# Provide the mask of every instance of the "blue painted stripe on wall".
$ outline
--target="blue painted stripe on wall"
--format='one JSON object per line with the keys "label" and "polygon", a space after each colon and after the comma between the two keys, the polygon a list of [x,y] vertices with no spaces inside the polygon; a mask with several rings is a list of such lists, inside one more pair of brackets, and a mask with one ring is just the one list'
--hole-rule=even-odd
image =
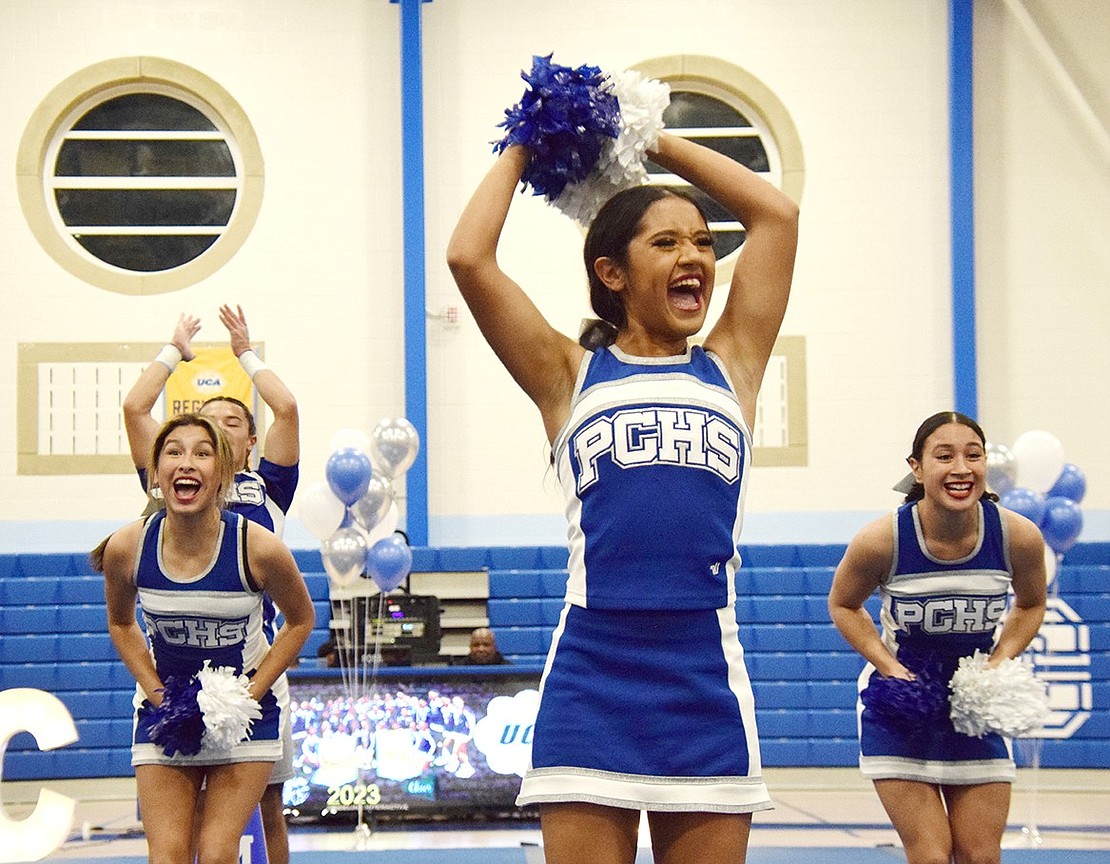
{"label": "blue painted stripe on wall", "polygon": [[974,181],[973,137],[973,72],[972,49],[973,23],[973,0],[950,0],[950,39],[949,46],[950,80],[949,128],[950,132],[950,180],[952,288],[954,403],[957,410],[973,418],[977,417],[977,380],[975,284]]}
{"label": "blue painted stripe on wall", "polygon": [[426,545],[428,541],[427,401],[426,308],[424,210],[423,86],[422,69],[421,0],[400,0],[401,28],[401,83],[404,264],[405,406],[406,416],[416,429],[421,443],[421,453],[406,475],[406,531],[413,545]]}

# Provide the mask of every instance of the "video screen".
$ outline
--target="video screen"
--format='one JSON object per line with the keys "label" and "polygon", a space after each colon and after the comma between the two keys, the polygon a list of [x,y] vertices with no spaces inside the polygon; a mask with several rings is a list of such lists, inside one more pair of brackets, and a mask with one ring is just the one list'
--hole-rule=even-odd
{"label": "video screen", "polygon": [[532,731],[536,717],[540,671],[471,668],[379,670],[372,679],[334,670],[310,675],[289,675],[295,777],[284,785],[286,815],[298,821],[352,818],[365,811],[381,816],[424,817],[441,814],[459,818],[480,813],[519,811],[514,802],[530,756]]}

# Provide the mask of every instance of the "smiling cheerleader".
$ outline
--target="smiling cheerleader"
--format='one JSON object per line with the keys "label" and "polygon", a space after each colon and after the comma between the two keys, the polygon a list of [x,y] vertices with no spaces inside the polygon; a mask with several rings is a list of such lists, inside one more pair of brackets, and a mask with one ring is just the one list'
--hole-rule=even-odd
{"label": "smiling cheerleader", "polygon": [[[236,864],[240,838],[266,786],[274,763],[282,751],[281,728],[289,697],[284,673],[311,632],[315,611],[290,551],[268,530],[222,508],[234,474],[233,451],[214,420],[201,415],[181,415],[162,425],[153,442],[149,483],[161,490],[162,509],[112,534],[93,554],[94,565],[104,573],[109,632],[114,646],[137,683],[132,754],[142,819],[152,861],[186,864],[193,861],[194,820],[198,822],[196,856],[200,864]],[[271,646],[263,632],[263,595],[271,597],[283,611],[286,619]],[[146,631],[135,619],[137,599]],[[207,788],[202,806],[196,807],[202,784]]]}
{"label": "smiling cheerleader", "polygon": [[[1010,670],[1040,628],[1046,604],[1044,546],[1039,529],[1025,517],[1000,507],[986,487],[986,437],[977,423],[965,415],[947,410],[929,417],[919,426],[908,460],[913,479],[902,507],[865,527],[851,542],[835,574],[828,601],[832,620],[847,640],[868,662],[859,680],[860,766],[874,786],[904,845],[909,864],[954,860],[958,862],[999,862],[1015,769],[1009,743],[998,731],[1036,715],[1036,699],[975,699],[976,691],[989,692],[995,676],[1008,683],[1017,680]],[[881,637],[863,603],[878,589],[881,602]],[[985,670],[966,688],[969,657]],[[968,723],[968,703],[992,715]],[[956,688],[950,707],[947,689]]]}

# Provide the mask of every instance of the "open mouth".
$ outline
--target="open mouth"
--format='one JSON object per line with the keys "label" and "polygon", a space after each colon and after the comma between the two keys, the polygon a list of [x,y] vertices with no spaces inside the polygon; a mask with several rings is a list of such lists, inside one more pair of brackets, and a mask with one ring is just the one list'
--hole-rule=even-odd
{"label": "open mouth", "polygon": [[682,311],[697,311],[701,309],[704,292],[701,281],[698,277],[687,277],[672,283],[668,289],[668,296],[673,306]]}
{"label": "open mouth", "polygon": [[957,497],[965,497],[971,493],[973,488],[973,483],[969,482],[952,482],[944,484],[947,491],[951,494]]}
{"label": "open mouth", "polygon": [[187,478],[179,478],[173,482],[174,495],[177,500],[182,503],[189,503],[197,497],[201,488],[199,481]]}

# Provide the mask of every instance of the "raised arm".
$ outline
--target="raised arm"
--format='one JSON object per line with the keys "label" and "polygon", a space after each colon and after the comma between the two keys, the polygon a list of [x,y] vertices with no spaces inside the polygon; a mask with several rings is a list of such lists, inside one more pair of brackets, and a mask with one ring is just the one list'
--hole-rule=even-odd
{"label": "raised arm", "polygon": [[873,621],[863,605],[890,570],[893,558],[893,536],[890,516],[878,518],[868,525],[852,540],[836,570],[828,599],[828,608],[832,621],[849,644],[884,676],[913,680],[915,676],[898,661],[883,642]]}
{"label": "raised arm", "polygon": [[684,139],[663,133],[651,158],[672,173],[677,174],[721,204],[743,225],[747,235],[737,260],[729,292],[721,316],[704,343],[725,361],[749,423],[754,421],[756,396],[786,309],[793,273],[798,234],[799,210],[792,198],[729,157]]}
{"label": "raised arm", "polygon": [[240,306],[234,308],[226,304],[220,307],[220,320],[228,330],[231,349],[249,375],[259,395],[269,408],[273,416],[273,421],[267,432],[262,453],[269,461],[282,466],[290,466],[299,463],[299,414],[296,400],[291,391],[273,370],[261,360],[253,350],[245,316]]}
{"label": "raised arm", "polygon": [[1008,510],[1001,510],[1002,517],[1007,520],[1010,537],[1010,553],[1014,598],[990,658],[991,665],[995,665],[1005,659],[1016,657],[1024,651],[1039,631],[1046,609],[1046,575],[1044,542],[1040,530],[1027,518]]}
{"label": "raised arm", "polygon": [[183,313],[179,318],[170,342],[163,348],[155,359],[142,373],[125,398],[123,404],[124,423],[133,464],[140,469],[146,469],[154,439],[161,424],[151,416],[151,412],[178,362],[192,360],[195,354],[190,343],[201,327],[199,318]]}
{"label": "raised arm", "polygon": [[497,249],[513,195],[530,158],[529,152],[521,146],[510,146],[504,150],[480,184],[461,215],[448,245],[447,263],[464,299],[488,342],[509,373],[540,410],[550,440],[554,438],[569,410],[569,402],[583,350],[571,339],[553,329],[519,285],[502,271],[497,260]]}
{"label": "raised arm", "polygon": [[248,523],[247,546],[250,570],[265,591],[282,612],[284,622],[268,652],[256,671],[251,683],[252,695],[256,698],[270,688],[277,679],[294,661],[313,629],[315,618],[315,610],[302,576],[289,549],[272,533],[256,523]]}

